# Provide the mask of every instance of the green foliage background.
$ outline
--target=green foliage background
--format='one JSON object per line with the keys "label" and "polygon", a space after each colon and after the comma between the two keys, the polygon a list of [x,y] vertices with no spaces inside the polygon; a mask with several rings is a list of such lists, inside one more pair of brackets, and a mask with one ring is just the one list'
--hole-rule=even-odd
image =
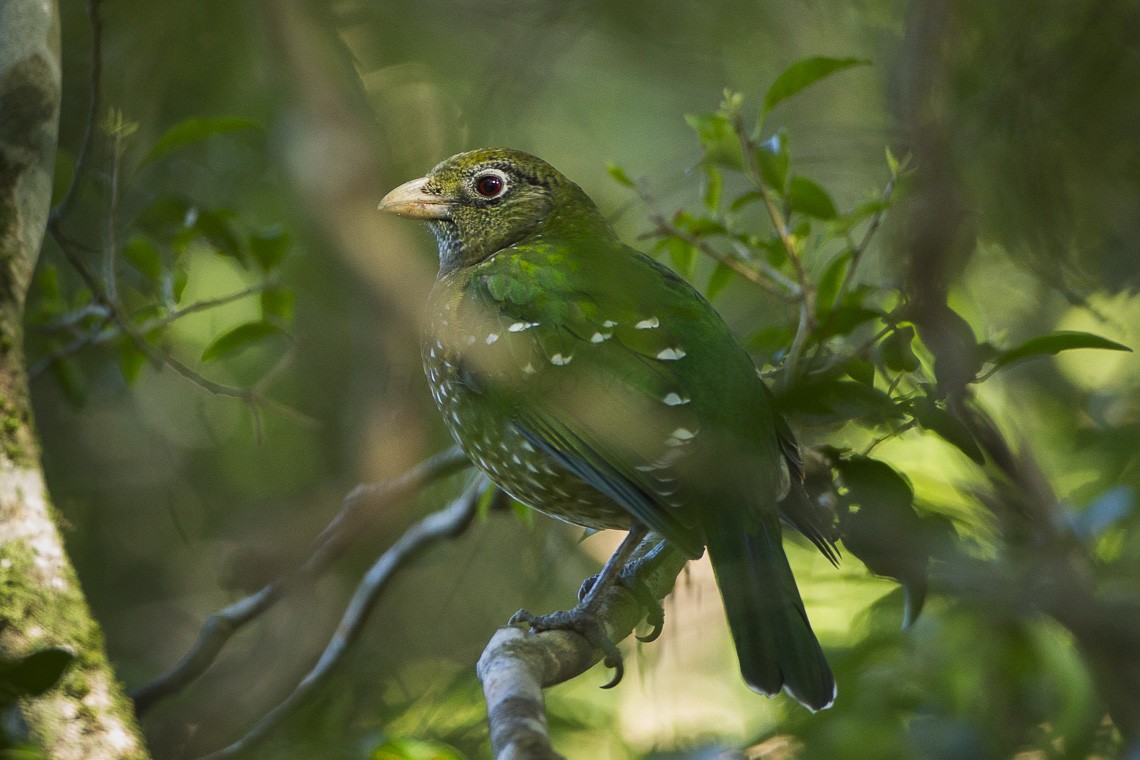
{"label": "green foliage background", "polygon": [[[944,401],[978,373],[993,375],[969,388],[1051,487],[1069,546],[1096,592],[1140,611],[1136,495],[1140,482],[1140,362],[1133,353],[1088,350],[1073,331],[1140,346],[1140,151],[1139,3],[1120,0],[1035,7],[1014,2],[685,3],[491,2],[111,2],[103,3],[103,92],[92,150],[63,228],[90,247],[89,268],[114,286],[137,335],[221,387],[259,391],[245,401],[207,390],[151,357],[92,304],[91,292],[57,247],[46,248],[30,304],[28,349],[49,484],[69,529],[67,540],[123,681],[137,686],[178,661],[207,615],[295,564],[353,484],[391,477],[447,444],[419,371],[417,314],[434,272],[434,246],[426,233],[372,212],[382,193],[461,149],[501,143],[539,154],[581,184],[630,241],[638,238],[706,289],[775,384],[801,439],[833,458],[838,508],[860,515],[871,545],[849,544],[840,571],[803,549],[790,550],[810,614],[835,666],[841,695],[833,710],[813,716],[782,699],[767,701],[740,686],[715,595],[696,570],[667,612],[667,638],[635,655],[638,667],[615,692],[600,692],[600,672],[551,691],[549,706],[559,748],[570,757],[712,757],[717,747],[753,746],[760,757],[1114,757],[1124,752],[1102,701],[1117,699],[1139,724],[1137,660],[1120,654],[1113,628],[1087,635],[1119,656],[1106,661],[1035,605],[1024,567],[975,579],[969,573],[1019,552],[990,506],[1027,496],[998,489],[970,433],[955,426]],[[537,611],[565,606],[604,550],[561,525],[493,515],[404,573],[336,679],[250,757],[481,757],[488,751],[473,663],[490,633],[521,605]],[[454,494],[456,478],[395,512],[331,572],[242,633],[207,677],[149,714],[144,725],[156,757],[195,756],[238,737],[312,665],[364,567],[416,517]],[[631,185],[639,184],[672,227],[730,254],[794,275],[760,203],[754,193],[733,120],[758,149],[760,176],[810,229],[795,229],[807,278],[820,289],[820,329],[802,353],[803,383],[780,373],[797,327],[797,306],[724,269],[657,224]],[[65,92],[59,177],[65,188],[81,151],[90,91],[90,28],[83,3],[63,2]],[[897,576],[891,557],[924,564],[933,552],[962,584],[958,594],[933,592],[924,613],[904,632],[902,592],[859,562]],[[777,104],[763,97],[786,66],[813,55],[864,60]],[[905,156],[890,208],[846,289],[843,269]],[[914,330],[934,304],[953,308],[949,333]],[[177,309],[233,294],[243,297],[183,316]],[[938,553],[954,535],[953,563]],[[855,456],[869,449],[887,468]]]}

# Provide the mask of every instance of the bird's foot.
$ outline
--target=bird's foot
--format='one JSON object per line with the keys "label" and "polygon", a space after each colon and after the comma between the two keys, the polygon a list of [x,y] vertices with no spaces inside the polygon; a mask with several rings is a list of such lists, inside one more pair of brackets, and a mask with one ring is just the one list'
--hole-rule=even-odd
{"label": "bird's foot", "polygon": [[[662,604],[657,600],[641,576],[647,569],[650,573],[663,551],[663,542],[650,552],[627,563],[621,570],[617,579],[634,597],[645,614],[645,619],[652,627],[648,633],[636,636],[637,640],[647,643],[654,641],[660,636],[664,625],[664,612]],[[579,602],[584,602],[594,587],[600,574],[587,578],[582,584],[578,593]]]}
{"label": "bird's foot", "polygon": [[526,624],[533,633],[555,630],[565,630],[577,633],[587,640],[590,644],[604,653],[603,664],[614,671],[613,676],[602,688],[614,688],[624,677],[624,666],[622,654],[607,632],[597,616],[594,605],[582,603],[567,611],[558,611],[543,615],[535,615],[525,610],[520,610],[511,617],[509,625]]}

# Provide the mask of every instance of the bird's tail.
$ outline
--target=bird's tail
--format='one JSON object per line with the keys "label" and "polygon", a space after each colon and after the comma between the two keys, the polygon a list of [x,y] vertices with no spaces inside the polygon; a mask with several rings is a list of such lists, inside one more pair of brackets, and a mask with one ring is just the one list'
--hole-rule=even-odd
{"label": "bird's tail", "polygon": [[734,640],[743,677],[750,687],[769,696],[783,689],[813,712],[830,706],[836,695],[834,678],[810,625],[782,544],[779,520],[774,515],[762,517],[756,535],[743,531],[740,526],[718,518],[722,513],[707,521],[704,527],[710,556]]}

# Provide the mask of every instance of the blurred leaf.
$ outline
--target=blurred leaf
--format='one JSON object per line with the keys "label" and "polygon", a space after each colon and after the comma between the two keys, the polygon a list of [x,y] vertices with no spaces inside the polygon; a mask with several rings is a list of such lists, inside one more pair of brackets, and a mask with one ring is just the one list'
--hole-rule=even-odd
{"label": "blurred leaf", "polygon": [[857,358],[852,358],[845,363],[844,370],[847,375],[856,381],[865,385],[874,386],[875,368],[872,362]]}
{"label": "blurred leaf", "polygon": [[278,325],[265,321],[256,321],[241,325],[223,334],[213,341],[204,351],[201,357],[201,361],[206,362],[234,353],[255,343],[270,337],[284,334],[283,329]]}
{"label": "blurred leaf", "polygon": [[735,274],[734,270],[719,261],[710,276],[706,289],[706,296],[711,301],[731,282]]}
{"label": "blurred leaf", "polygon": [[634,181],[630,178],[622,167],[615,163],[607,163],[606,169],[607,173],[616,181],[624,186],[632,189],[636,187]]}
{"label": "blurred leaf", "polygon": [[216,117],[214,118],[190,118],[170,128],[151,148],[140,163],[141,167],[177,149],[218,134],[246,130],[264,131],[262,126],[255,121],[238,117]]}
{"label": "blurred leaf", "polygon": [[87,378],[75,360],[70,357],[62,357],[52,362],[51,369],[53,375],[59,384],[66,398],[75,406],[80,408],[85,406],[89,395],[89,386]]}
{"label": "blurred leaf", "polygon": [[695,130],[702,145],[705,149],[705,157],[707,161],[737,170],[743,170],[744,166],[743,151],[739,139],[731,122],[722,114],[685,114],[685,121]]}
{"label": "blurred leaf", "polygon": [[901,166],[899,161],[892,151],[889,146],[885,146],[885,156],[889,171],[894,176],[898,175]]}
{"label": "blurred leaf", "polygon": [[842,508],[840,526],[844,546],[874,574],[894,579],[903,585],[905,594],[904,627],[909,627],[917,617],[924,603],[926,593],[931,542],[936,532],[950,528],[941,518],[922,518],[914,509],[914,490],[902,474],[882,461],[856,455],[839,459],[835,464],[845,490],[839,497]]}
{"label": "blurred leaf", "polygon": [[691,279],[694,272],[696,249],[686,241],[673,237],[665,238],[662,244],[667,251],[673,268],[687,279]]}
{"label": "blurred leaf", "polygon": [[760,352],[769,358],[777,358],[787,349],[793,338],[793,329],[788,323],[760,329],[754,332],[748,337],[746,343],[749,348]]}
{"label": "blurred leaf", "polygon": [[819,279],[816,291],[817,320],[824,321],[825,315],[834,305],[841,285],[846,275],[852,259],[852,251],[848,248],[830,262]]}
{"label": "blurred leaf", "polygon": [[267,321],[275,321],[283,324],[292,320],[295,299],[295,295],[293,291],[282,288],[268,288],[263,290],[260,297],[263,319]]}
{"label": "blurred leaf", "polygon": [[757,191],[751,190],[739,195],[730,205],[730,211],[735,212],[739,210],[749,203],[761,200],[763,196]]}
{"label": "blurred leaf", "polygon": [[134,385],[147,361],[147,356],[135,345],[132,339],[124,335],[119,338],[118,345],[118,363],[124,379],[128,385]]}
{"label": "blurred leaf", "polygon": [[699,237],[716,234],[725,234],[727,231],[723,224],[717,220],[704,216],[698,216],[685,211],[678,211],[674,216],[674,224],[693,235]]}
{"label": "blurred leaf", "polygon": [[786,132],[782,129],[756,146],[756,157],[764,183],[779,193],[784,195],[789,162]]}
{"label": "blurred leaf", "polygon": [[897,328],[885,337],[879,345],[879,352],[884,364],[887,368],[896,372],[913,372],[919,369],[920,363],[912,348],[912,344],[915,338],[915,329],[909,325]]}
{"label": "blurred leaf", "polygon": [[703,198],[704,205],[712,212],[716,212],[719,207],[723,182],[721,174],[718,168],[714,165],[710,164],[706,164],[704,168],[705,172],[705,182]]}
{"label": "blurred leaf", "polygon": [[858,65],[870,64],[870,60],[854,58],[836,58],[816,56],[799,60],[787,68],[779,75],[766,94],[761,112],[761,120],[780,102],[798,93],[809,86],[839,71]]}
{"label": "blurred leaf", "polygon": [[861,382],[832,378],[804,378],[799,381],[781,399],[782,410],[813,416],[813,423],[832,424],[854,419],[859,419],[869,424],[876,424],[905,416],[902,412],[884,392]]}
{"label": "blurred leaf", "polygon": [[193,229],[203,236],[213,247],[221,253],[236,259],[244,264],[245,260],[242,242],[229,221],[233,214],[227,209],[212,210],[198,208],[193,220]]}
{"label": "blurred leaf", "polygon": [[1054,355],[1062,351],[1077,349],[1097,349],[1132,352],[1131,348],[1117,342],[1089,333],[1073,331],[1059,331],[1050,334],[1034,337],[1011,349],[1000,352],[994,360],[995,367],[999,368],[1030,357],[1042,355]]}
{"label": "blurred leaf", "polygon": [[0,693],[7,692],[22,697],[34,697],[45,693],[56,684],[70,665],[75,659],[75,654],[65,649],[53,647],[37,651],[15,662],[5,662],[0,665]]}
{"label": "blurred leaf", "polygon": [[832,309],[826,316],[816,334],[819,340],[838,335],[847,335],[861,325],[869,321],[881,318],[883,314],[879,309],[850,304]]}
{"label": "blurred leaf", "polygon": [[193,223],[194,207],[187,199],[176,196],[161,196],[143,210],[133,224],[151,236],[154,240],[164,243],[172,241],[179,233],[184,231]]}
{"label": "blurred leaf", "polygon": [[985,457],[973,436],[964,424],[928,397],[923,397],[914,405],[912,412],[921,427],[934,433],[961,451],[976,464],[984,465]]}
{"label": "blurred leaf", "polygon": [[123,246],[123,256],[138,271],[152,283],[159,283],[163,274],[163,263],[161,253],[151,240],[143,236],[134,236]]}
{"label": "blurred leaf", "polygon": [[288,251],[291,242],[290,237],[279,225],[274,225],[251,235],[249,239],[249,250],[264,272],[270,272],[276,269]]}
{"label": "blurred leaf", "polygon": [[188,271],[184,267],[178,266],[174,268],[171,281],[172,295],[175,303],[180,302],[184,291],[189,279]]}
{"label": "blurred leaf", "polygon": [[787,194],[788,201],[792,209],[808,216],[821,219],[834,219],[837,215],[837,209],[829,194],[823,188],[813,181],[801,176],[795,176],[790,181]]}
{"label": "blurred leaf", "polygon": [[411,737],[391,738],[371,752],[371,760],[465,760],[465,756],[455,748],[441,742]]}

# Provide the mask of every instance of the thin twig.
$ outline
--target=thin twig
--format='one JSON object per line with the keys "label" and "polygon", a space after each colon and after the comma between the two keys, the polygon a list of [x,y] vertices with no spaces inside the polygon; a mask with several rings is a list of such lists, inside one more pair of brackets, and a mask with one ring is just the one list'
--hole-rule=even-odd
{"label": "thin twig", "polygon": [[859,244],[853,247],[851,261],[836,296],[836,303],[840,303],[853,284],[856,272],[862,258],[879,228],[886,211],[898,178],[898,174],[892,174],[882,191],[880,200],[881,206],[872,216]]}
{"label": "thin twig", "polygon": [[411,527],[373,564],[360,583],[331,639],[315,665],[301,680],[290,694],[263,716],[246,735],[226,747],[202,756],[199,760],[217,760],[232,757],[259,742],[327,679],[356,640],[381,594],[400,567],[440,540],[460,535],[475,517],[480,495],[487,485],[485,476],[480,475],[446,508],[429,515]]}
{"label": "thin twig", "polygon": [[265,291],[274,286],[268,282],[262,282],[225,296],[198,301],[179,309],[175,309],[160,317],[155,318],[137,327],[138,332],[145,335],[155,329],[165,327],[182,318],[191,314],[219,307]]}
{"label": "thin twig", "polygon": [[107,329],[107,324],[112,318],[108,315],[95,323],[90,330],[80,333],[74,340],[43,357],[27,370],[30,379],[36,379],[51,367],[56,362],[71,357],[87,346],[106,342],[120,334],[117,328]]}
{"label": "thin twig", "polygon": [[751,263],[724,253],[701,238],[675,225],[661,212],[656,200],[642,183],[637,183],[636,191],[648,208],[651,219],[657,227],[654,233],[682,240],[716,261],[728,267],[748,281],[761,287],[786,301],[793,302],[799,298],[795,284],[765,262],[755,262],[759,269],[754,269]]}
{"label": "thin twig", "polygon": [[174,668],[131,692],[137,714],[143,715],[160,700],[180,692],[207,670],[232,636],[245,625],[268,610],[300,583],[321,573],[338,558],[354,541],[370,533],[378,515],[386,514],[392,506],[407,499],[431,483],[456,473],[469,465],[467,458],[456,446],[424,461],[397,477],[384,483],[358,486],[346,496],[338,513],[317,538],[307,559],[291,571],[277,578],[258,591],[210,615],[204,623],[195,643]]}

